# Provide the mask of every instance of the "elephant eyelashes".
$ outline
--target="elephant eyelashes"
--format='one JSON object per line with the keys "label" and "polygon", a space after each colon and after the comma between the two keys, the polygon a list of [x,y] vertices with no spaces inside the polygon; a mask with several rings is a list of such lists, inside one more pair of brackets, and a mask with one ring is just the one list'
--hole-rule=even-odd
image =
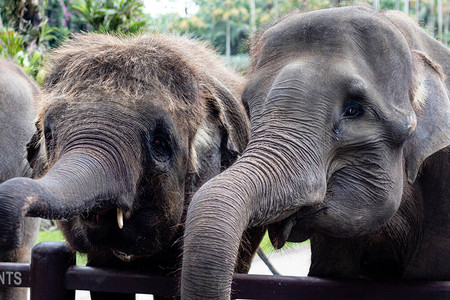
{"label": "elephant eyelashes", "polygon": [[163,131],[157,130],[154,134],[152,144],[152,148],[154,152],[155,155],[160,158],[168,158],[171,154],[172,151],[169,140],[168,141],[167,135]]}
{"label": "elephant eyelashes", "polygon": [[153,142],[154,150],[162,153],[167,152],[171,149],[170,148],[167,141],[165,139],[161,138],[156,138]]}
{"label": "elephant eyelashes", "polygon": [[364,110],[362,106],[359,102],[351,100],[345,104],[344,104],[342,116],[343,119],[352,119],[360,117],[364,114]]}
{"label": "elephant eyelashes", "polygon": [[54,149],[55,145],[55,140],[52,131],[49,127],[45,127],[44,129],[45,141],[47,149],[50,150]]}

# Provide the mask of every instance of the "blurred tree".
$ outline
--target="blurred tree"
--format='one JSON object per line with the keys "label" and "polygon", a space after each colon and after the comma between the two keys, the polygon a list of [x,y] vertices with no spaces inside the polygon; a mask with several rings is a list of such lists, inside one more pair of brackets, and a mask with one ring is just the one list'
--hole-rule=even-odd
{"label": "blurred tree", "polygon": [[[215,47],[223,54],[234,55],[241,53],[245,53],[247,47],[246,42],[250,36],[252,31],[252,24],[254,24],[255,28],[260,27],[264,24],[273,19],[275,12],[272,1],[260,0],[238,0],[234,1],[208,0],[194,0],[199,9],[195,16],[185,19],[187,20],[196,17],[200,19],[205,24],[200,32],[193,28],[190,21],[183,22],[188,27],[183,29],[210,40]],[[251,10],[254,3],[255,9]],[[250,14],[253,11],[253,16]]]}
{"label": "blurred tree", "polygon": [[221,53],[233,57],[237,65],[245,66],[248,62],[247,51],[248,40],[255,31],[280,16],[295,10],[307,11],[337,6],[360,5],[378,7],[382,10],[392,9],[405,10],[412,16],[432,34],[448,44],[450,23],[449,0],[283,0],[192,0],[200,9],[193,15],[189,13],[187,0],[184,17],[174,13],[159,16],[150,19],[143,12],[142,0],[0,0],[0,26],[11,27],[16,35],[5,38],[13,43],[15,38],[21,38],[22,48],[16,58],[22,61],[24,65],[29,65],[33,53],[43,54],[46,48],[55,46],[72,32],[87,31],[116,31],[124,33],[134,33],[138,31],[165,32],[176,31],[209,40]]}
{"label": "blurred tree", "polygon": [[[39,49],[32,50],[26,49],[26,44],[24,38],[17,32],[12,29],[3,28],[0,32],[0,56],[7,58],[11,60],[17,64],[29,75],[38,81],[38,83],[42,83],[43,76],[42,75],[41,69],[43,62],[43,52]],[[49,34],[45,37],[49,38]]]}
{"label": "blurred tree", "polygon": [[24,47],[32,49],[39,47],[39,37],[41,33],[41,26],[43,26],[46,21],[42,18],[43,12],[43,0],[0,0],[0,8],[5,22],[5,26],[14,30],[14,32],[18,33],[23,40]]}
{"label": "blurred tree", "polygon": [[[282,15],[295,10],[307,11],[338,6],[361,5],[377,7],[381,10],[396,9],[408,10],[408,13],[414,14],[419,22],[432,24],[432,33],[436,36],[438,13],[433,3],[441,0],[316,0],[286,0],[282,1],[274,0],[237,0],[233,1],[227,0],[192,0],[199,6],[199,10],[194,16],[178,17],[172,17],[171,20],[165,19],[171,24],[163,28],[189,33],[194,36],[201,37],[208,40],[223,54],[228,56],[247,52],[247,41],[258,28]],[[443,15],[445,20],[446,12],[444,5]],[[447,27],[442,25],[444,31]],[[253,24],[257,28],[253,30]],[[442,36],[447,36],[443,32]]]}
{"label": "blurred tree", "polygon": [[256,31],[256,13],[255,0],[249,0],[250,2],[250,36],[254,36],[254,35]]}
{"label": "blurred tree", "polygon": [[2,9],[6,19],[6,26],[13,28],[17,32],[23,35],[25,35],[36,27],[40,27],[42,20],[42,16],[41,11],[43,6],[40,0],[1,0],[3,9]]}
{"label": "blurred tree", "polygon": [[148,20],[143,11],[143,5],[141,1],[137,0],[108,0],[104,1],[100,0],[75,0],[73,4],[71,4],[71,8],[79,17],[81,22],[85,23],[88,31],[109,32],[135,33],[144,28],[148,25]]}
{"label": "blurred tree", "polygon": [[443,4],[442,0],[438,0],[438,36],[439,39],[443,40]]}

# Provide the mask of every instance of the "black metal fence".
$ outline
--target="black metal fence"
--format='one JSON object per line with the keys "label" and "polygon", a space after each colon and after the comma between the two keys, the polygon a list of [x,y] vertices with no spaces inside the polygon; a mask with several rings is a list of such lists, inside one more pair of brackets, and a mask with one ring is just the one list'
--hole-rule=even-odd
{"label": "black metal fence", "polygon": [[[85,290],[106,292],[155,294],[161,296],[177,296],[178,280],[174,278],[100,268],[75,266],[75,255],[66,244],[59,242],[42,242],[33,248],[31,264],[19,263],[0,263],[0,286],[11,287],[31,287],[31,300],[75,300],[75,290]],[[450,299],[450,281],[394,283],[384,282],[342,281],[330,280],[311,277],[252,275],[236,274],[233,281],[233,298],[256,299],[419,299]]]}

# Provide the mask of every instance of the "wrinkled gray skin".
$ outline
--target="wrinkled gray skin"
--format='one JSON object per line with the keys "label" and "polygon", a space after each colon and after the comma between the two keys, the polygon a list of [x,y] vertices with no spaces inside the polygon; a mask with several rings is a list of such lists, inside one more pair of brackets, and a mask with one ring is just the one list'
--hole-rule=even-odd
{"label": "wrinkled gray skin", "polygon": [[253,42],[251,76],[242,96],[251,116],[252,134],[247,149],[233,166],[208,182],[195,194],[188,210],[185,235],[182,277],[182,299],[228,299],[234,262],[242,232],[249,227],[269,224],[269,235],[276,249],[282,247],[285,241],[301,241],[311,238],[312,260],[310,275],[358,278],[437,279],[450,280],[450,157],[448,149],[450,142],[450,114],[449,91],[450,51],[428,35],[408,18],[397,12],[379,13],[367,8],[349,7],[289,15],[261,33]]}
{"label": "wrinkled gray skin", "polygon": [[[192,196],[199,186],[232,164],[248,143],[250,125],[245,109],[239,98],[242,91],[243,78],[226,67],[214,51],[201,42],[173,35],[146,35],[131,37],[118,37],[96,34],[86,34],[76,36],[54,51],[48,62],[48,68],[36,130],[28,148],[28,158],[33,168],[33,178],[15,178],[0,185],[0,200],[5,204],[0,209],[0,237],[10,243],[0,245],[0,251],[5,251],[20,240],[17,230],[24,215],[60,220],[59,225],[67,240],[74,249],[88,254],[88,266],[113,267],[130,270],[138,270],[167,275],[175,275],[181,266],[181,244],[187,207]],[[242,249],[236,272],[247,272],[250,261],[264,232],[258,228],[248,238]],[[134,299],[135,295],[92,293],[94,299]],[[118,225],[118,210],[123,212],[123,229]]]}
{"label": "wrinkled gray skin", "polygon": [[[7,60],[0,58],[0,121],[1,119],[0,134],[1,139],[0,148],[0,183],[11,178],[20,176],[27,177],[31,176],[31,169],[26,158],[26,145],[30,139],[34,132],[34,121],[37,110],[34,99],[39,93],[39,89],[18,66]],[[18,247],[6,253],[0,255],[0,262],[30,262],[31,251],[37,236],[40,221],[36,218],[24,218],[22,226],[23,239]],[[27,289],[23,288],[0,288],[0,300],[24,300],[27,296]],[[0,240],[0,243],[9,243],[4,240]]]}

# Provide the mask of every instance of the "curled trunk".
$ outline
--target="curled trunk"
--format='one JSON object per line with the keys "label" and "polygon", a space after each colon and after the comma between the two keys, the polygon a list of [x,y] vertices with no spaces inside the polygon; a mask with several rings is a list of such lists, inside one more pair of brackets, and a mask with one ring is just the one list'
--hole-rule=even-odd
{"label": "curled trunk", "polygon": [[[301,170],[292,170],[285,159],[275,153],[270,153],[269,149],[262,145],[256,147],[249,147],[243,157],[230,168],[208,182],[194,195],[187,214],[183,259],[181,295],[183,299],[229,299],[233,273],[243,232],[249,227],[265,225],[283,220],[295,212],[300,206],[311,205],[323,196],[324,190],[322,184],[312,184],[312,182],[323,182],[318,178],[296,183],[296,176],[287,176],[287,174],[298,174]],[[295,193],[282,187],[301,185]],[[318,174],[314,172],[303,171],[309,174]],[[315,164],[305,164],[313,167]],[[285,181],[294,181],[289,184]]]}
{"label": "curled trunk", "polygon": [[9,212],[1,215],[0,226],[10,230],[4,231],[0,237],[0,251],[7,251],[21,244],[21,236],[16,235],[16,230],[21,229],[23,217],[38,217],[50,219],[63,219],[78,215],[86,211],[114,205],[125,211],[131,209],[132,199],[129,198],[134,194],[130,187],[129,180],[125,180],[119,176],[113,176],[114,172],[105,167],[105,163],[98,159],[96,155],[75,151],[64,154],[46,174],[41,179],[19,178],[14,178],[7,181],[0,186],[0,196],[3,201],[2,212]]}

